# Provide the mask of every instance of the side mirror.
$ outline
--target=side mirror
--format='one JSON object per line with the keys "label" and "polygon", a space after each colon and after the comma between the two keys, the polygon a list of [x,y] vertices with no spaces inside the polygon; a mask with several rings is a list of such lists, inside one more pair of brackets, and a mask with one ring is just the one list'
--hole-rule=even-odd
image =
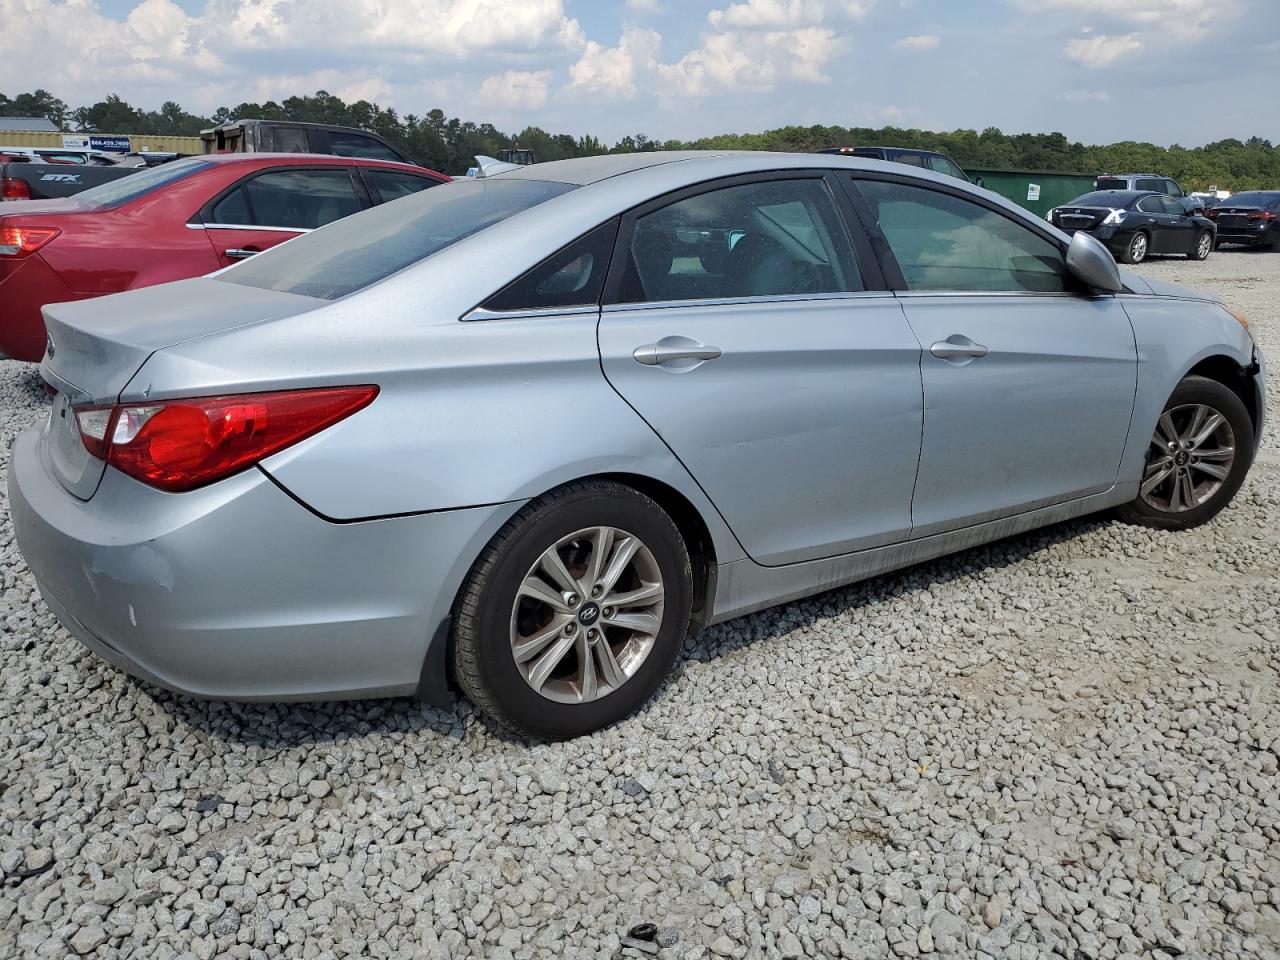
{"label": "side mirror", "polygon": [[1078,232],[1073,235],[1066,256],[1066,265],[1071,274],[1092,289],[1115,294],[1124,288],[1114,257],[1102,242],[1086,232]]}

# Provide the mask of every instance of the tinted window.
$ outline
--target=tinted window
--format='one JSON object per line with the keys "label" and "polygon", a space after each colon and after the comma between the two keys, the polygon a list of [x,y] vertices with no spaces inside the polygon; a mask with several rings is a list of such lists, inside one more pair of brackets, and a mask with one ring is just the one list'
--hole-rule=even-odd
{"label": "tinted window", "polygon": [[890,152],[890,159],[896,162],[921,167],[926,167],[925,159],[921,156],[916,154],[903,152]]}
{"label": "tinted window", "polygon": [[1140,191],[1147,191],[1164,192],[1164,182],[1158,179],[1147,179],[1139,179],[1134,183],[1134,188]]}
{"label": "tinted window", "polygon": [[1126,190],[1131,188],[1128,183],[1124,178],[1108,177],[1099,177],[1095,182],[1096,189],[1100,191],[1111,190]]}
{"label": "tinted window", "polygon": [[859,181],[858,188],[870,205],[900,267],[910,290],[935,291],[1012,291],[1061,292],[1067,289],[1064,257],[1057,245],[1009,218],[970,201],[938,191],[879,181]]}
{"label": "tinted window", "polygon": [[244,185],[253,225],[298,229],[314,229],[357,212],[360,208],[347,168],[336,168],[324,170],[294,170],[269,172],[249,179]]}
{"label": "tinted window", "polygon": [[252,225],[252,220],[245,198],[243,187],[237,187],[214,204],[207,222],[231,225]]}
{"label": "tinted window", "polygon": [[1164,212],[1163,202],[1162,198],[1155,196],[1148,196],[1139,201],[1137,206],[1138,210],[1147,213],[1160,213]]}
{"label": "tinted window", "polygon": [[573,189],[572,185],[557,182],[491,179],[472,179],[452,182],[393,203],[376,206],[344,221],[343,227],[308,234],[257,255],[219,276],[219,280],[272,290],[335,300],[376,282],[498,222]]}
{"label": "tinted window", "polygon": [[363,168],[361,172],[366,183],[375,194],[379,202],[388,202],[440,184],[438,180],[428,177],[379,169]]}
{"label": "tinted window", "polygon": [[84,191],[76,195],[77,200],[107,207],[117,206],[139,198],[157,189],[213,166],[210,162],[196,158],[187,158],[138,172]]}
{"label": "tinted window", "polygon": [[967,180],[966,176],[957,165],[946,157],[938,156],[929,158],[929,165],[934,171],[960,179]]}
{"label": "tinted window", "polygon": [[1108,190],[1090,193],[1080,196],[1063,206],[1088,206],[1118,208],[1123,208],[1133,201],[1133,194]]}
{"label": "tinted window", "polygon": [[620,303],[825,293],[862,290],[862,284],[825,183],[818,179],[764,181],[720,188],[684,199],[638,218],[631,241]]}
{"label": "tinted window", "polygon": [[592,231],[555,254],[506,287],[483,305],[486,309],[498,311],[517,311],[597,304],[600,299],[617,231],[617,221],[613,221]]}
{"label": "tinted window", "polygon": [[263,131],[261,150],[272,152],[290,152],[303,153],[310,152],[306,128],[280,127]]}
{"label": "tinted window", "polygon": [[402,158],[383,144],[368,136],[337,131],[329,131],[330,151],[335,155],[352,157],[398,161]]}
{"label": "tinted window", "polygon": [[1225,206],[1248,206],[1266,209],[1280,209],[1280,192],[1256,192],[1241,192],[1219,202]]}
{"label": "tinted window", "polygon": [[1157,198],[1160,202],[1165,214],[1177,216],[1185,216],[1187,212],[1185,208],[1175,199],[1166,196]]}
{"label": "tinted window", "polygon": [[1182,197],[1183,193],[1174,180],[1164,180],[1164,189],[1167,194],[1172,197]]}

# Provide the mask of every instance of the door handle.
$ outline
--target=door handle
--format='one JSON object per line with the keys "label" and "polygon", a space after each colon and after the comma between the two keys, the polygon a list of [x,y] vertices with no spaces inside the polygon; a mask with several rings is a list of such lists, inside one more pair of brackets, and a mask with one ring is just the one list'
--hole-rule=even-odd
{"label": "door handle", "polygon": [[944,340],[936,342],[931,346],[930,351],[933,356],[940,359],[951,361],[964,361],[984,357],[988,352],[988,348],[963,335],[953,334]]}
{"label": "door handle", "polygon": [[233,248],[224,250],[224,255],[230,259],[245,259],[253,256],[260,252],[259,248],[247,247],[245,248]]}
{"label": "door handle", "polygon": [[677,364],[681,361],[692,361],[681,365],[682,368],[688,368],[699,362],[716,359],[722,356],[722,350],[717,347],[703,344],[697,341],[681,336],[662,337],[658,342],[638,347],[633,353],[633,357],[638,363],[651,366],[671,364]]}

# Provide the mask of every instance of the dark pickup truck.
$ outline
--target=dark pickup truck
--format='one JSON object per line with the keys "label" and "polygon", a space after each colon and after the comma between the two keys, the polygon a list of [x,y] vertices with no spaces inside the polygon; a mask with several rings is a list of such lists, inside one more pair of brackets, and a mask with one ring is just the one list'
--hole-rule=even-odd
{"label": "dark pickup truck", "polygon": [[69,197],[82,191],[138,172],[138,167],[108,166],[96,166],[26,162],[15,159],[0,163],[0,200],[36,200]]}

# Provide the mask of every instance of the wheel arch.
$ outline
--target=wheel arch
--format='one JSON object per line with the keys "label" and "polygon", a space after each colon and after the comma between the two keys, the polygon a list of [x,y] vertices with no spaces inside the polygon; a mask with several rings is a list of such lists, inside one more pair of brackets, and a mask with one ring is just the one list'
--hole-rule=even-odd
{"label": "wheel arch", "polygon": [[1257,393],[1253,386],[1249,367],[1243,367],[1235,360],[1223,354],[1215,354],[1200,360],[1184,373],[1179,382],[1190,376],[1200,376],[1220,383],[1232,390],[1242,402],[1249,414],[1256,436],[1259,425],[1259,414]]}

